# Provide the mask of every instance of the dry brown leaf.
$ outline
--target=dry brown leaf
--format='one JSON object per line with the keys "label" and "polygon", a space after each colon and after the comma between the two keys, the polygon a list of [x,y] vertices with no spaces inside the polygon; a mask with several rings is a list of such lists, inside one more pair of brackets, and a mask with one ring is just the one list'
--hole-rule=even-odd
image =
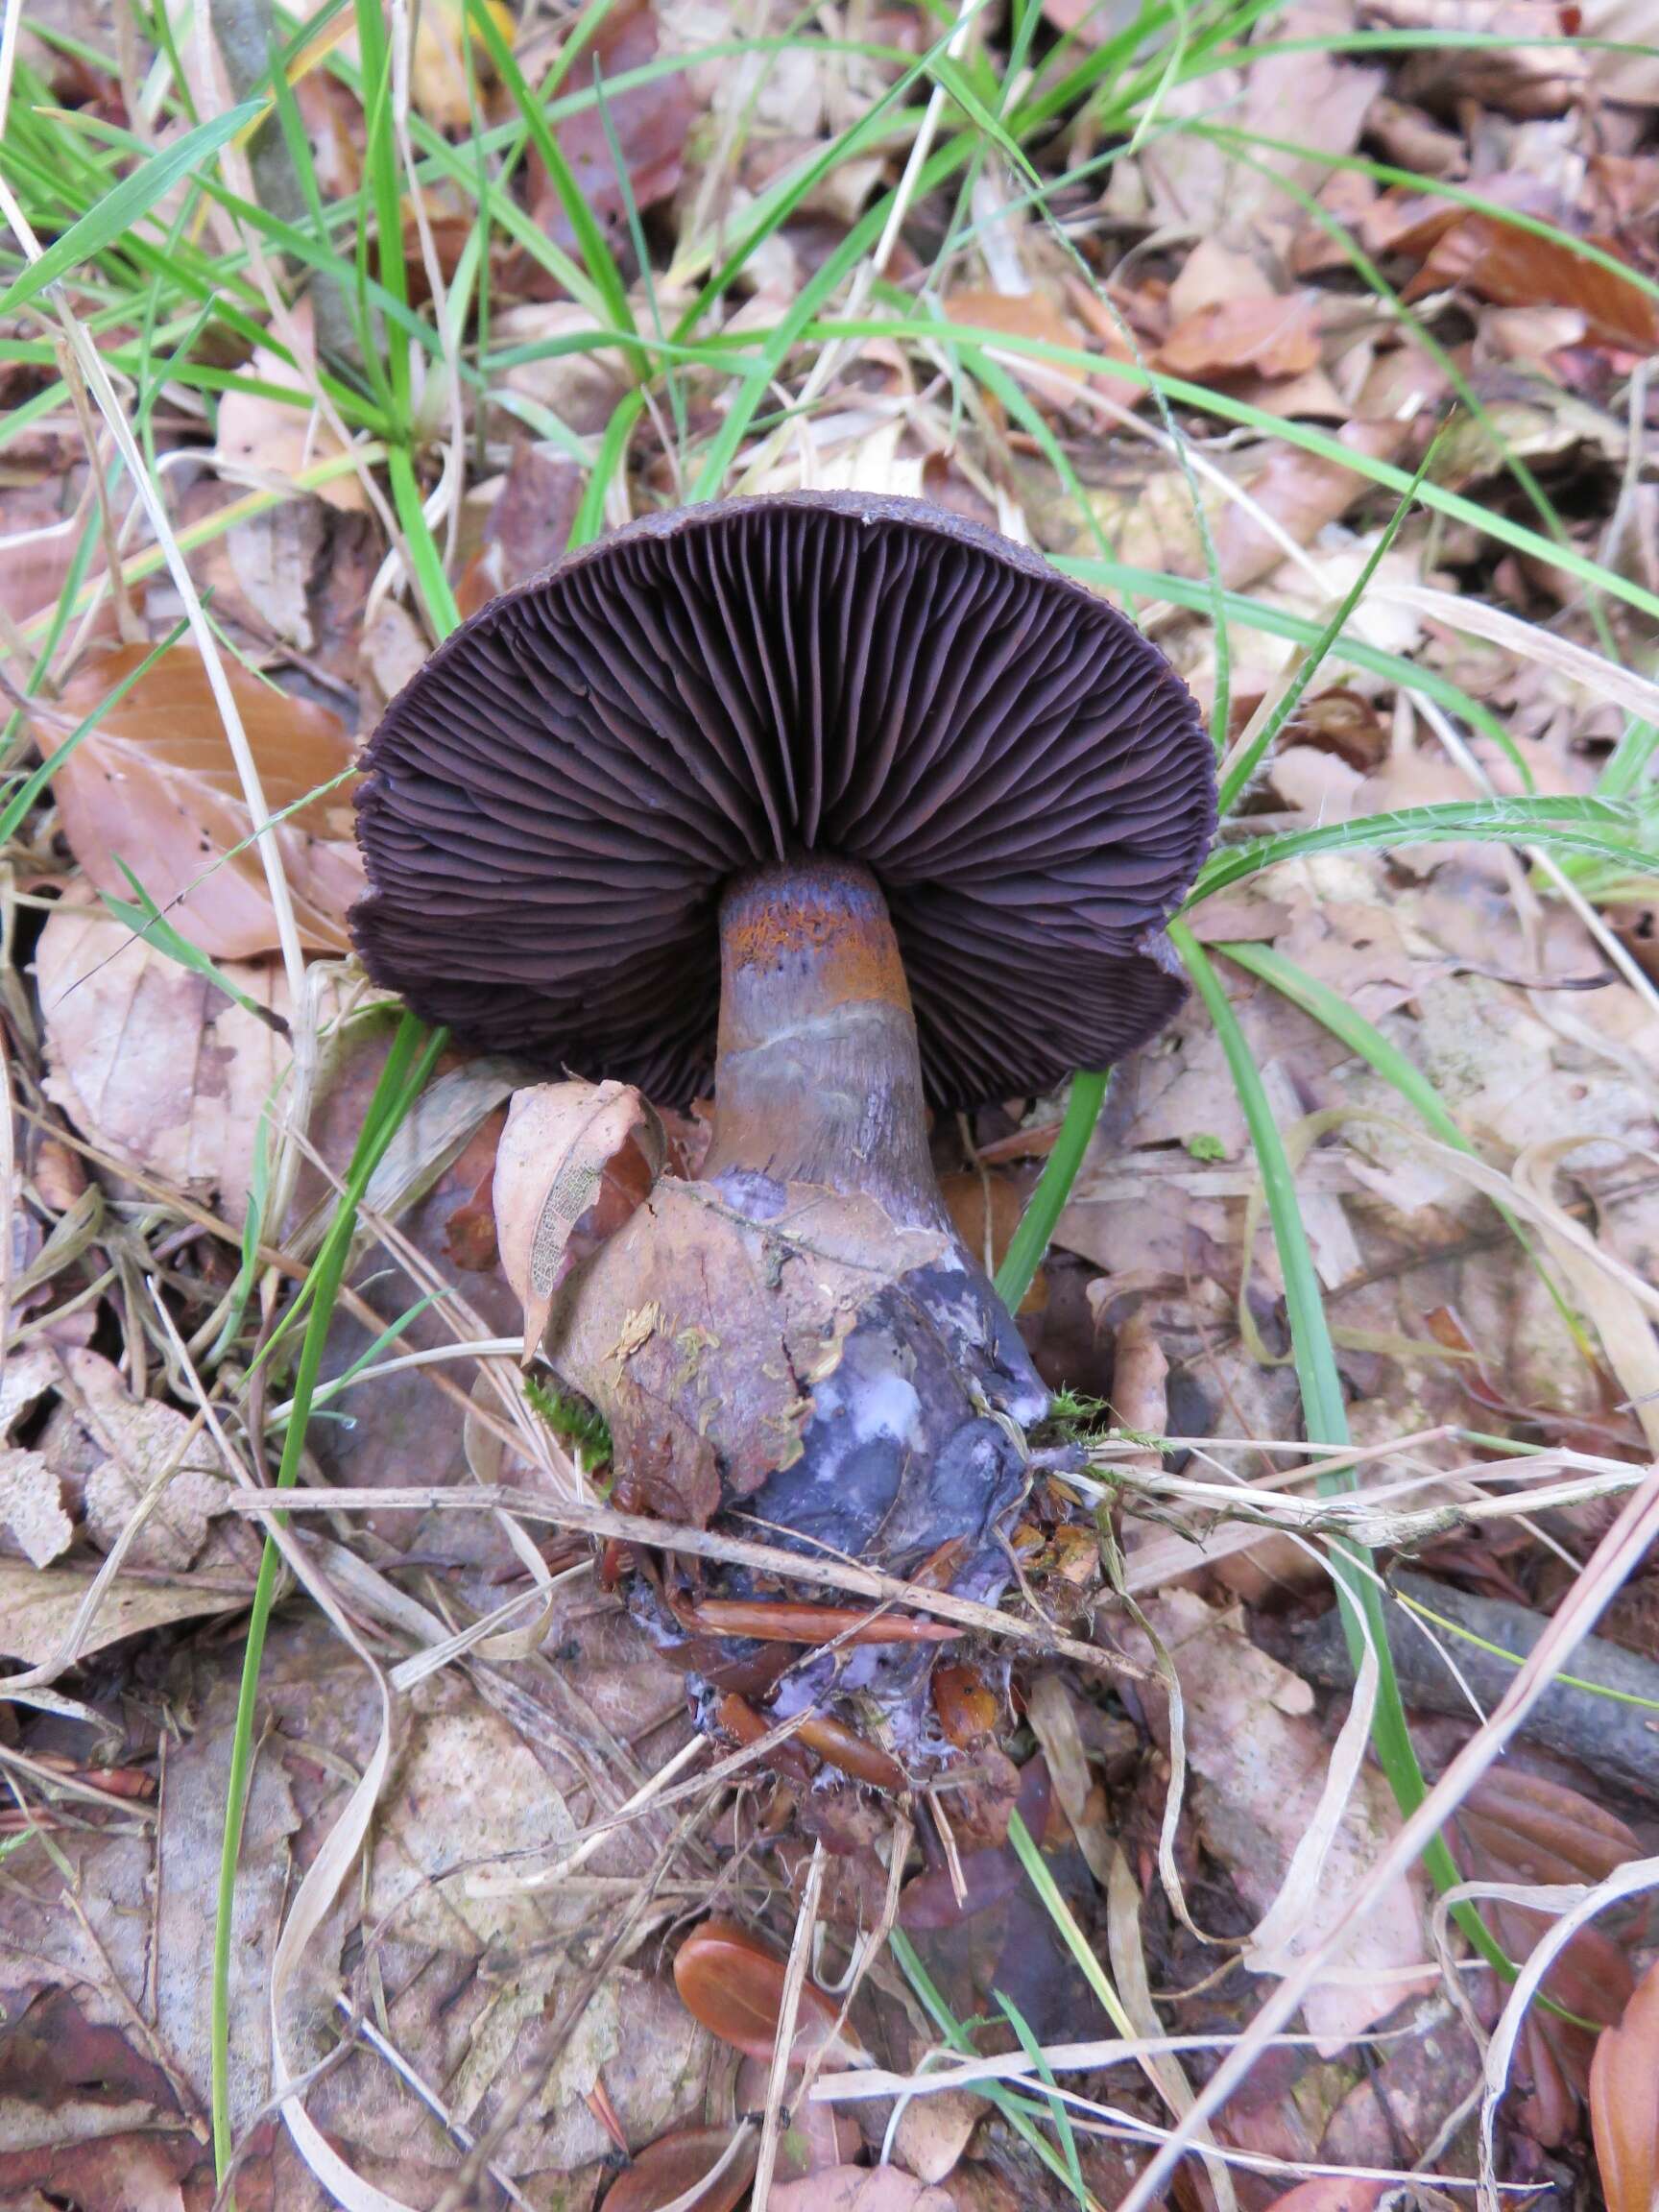
{"label": "dry brown leaf", "polygon": [[1111,39],[1134,21],[1139,12],[1138,0],[1043,0],[1043,15],[1056,30],[1073,36],[1085,47],[1096,47]]}
{"label": "dry brown leaf", "polygon": [[567,1277],[615,1233],[645,1199],[666,1165],[667,1143],[661,1121],[637,1089],[615,1082],[573,1081],[523,1090],[513,1098],[495,1160],[493,1196],[496,1238],[503,1270],[524,1309],[526,1361],[541,1339],[555,1300]]}
{"label": "dry brown leaf", "polygon": [[[946,316],[954,324],[1003,332],[1010,336],[1074,349],[1086,349],[1084,331],[1048,295],[1038,292],[1018,295],[1004,294],[989,288],[966,288],[953,293],[945,302]],[[1022,354],[1007,354],[1007,366],[1021,380],[1058,406],[1067,405],[1086,380],[1088,372],[1079,365],[1053,362]]]}
{"label": "dry brown leaf", "polygon": [[[244,958],[275,950],[279,942],[260,854],[250,843],[251,817],[204,664],[193,647],[180,643],[141,679],[60,763],[53,781],[64,830],[76,857],[96,888],[125,900],[132,893],[117,862],[125,860],[176,926],[214,958]],[[272,815],[294,809],[272,834],[283,863],[302,945],[334,952],[348,949],[345,914],[364,886],[354,836],[349,788],[337,782],[352,764],[352,741],[337,715],[268,685],[228,659],[226,670]],[[43,752],[54,756],[70,731],[143,661],[147,648],[134,643],[87,659],[62,694],[60,714],[38,730]]]}
{"label": "dry brown leaf", "polygon": [[[565,117],[557,127],[558,143],[585,201],[599,223],[622,235],[630,207],[644,209],[671,197],[681,182],[687,135],[699,112],[683,72],[677,71],[647,84],[606,94],[603,109],[597,105]],[[661,43],[656,12],[648,0],[625,0],[608,10],[595,36],[588,40],[562,82],[565,97],[591,89],[597,75],[608,86],[629,72],[646,67],[657,58]],[[569,222],[537,155],[529,160],[535,220],[566,248],[575,241]],[[539,273],[526,289],[545,297],[545,273]],[[626,173],[626,182],[617,174],[616,153]]]}
{"label": "dry brown leaf", "polygon": [[1214,301],[1176,324],[1159,351],[1156,365],[1169,373],[1200,381],[1253,373],[1269,379],[1296,377],[1312,369],[1321,357],[1317,301],[1306,293],[1281,298],[1238,298]]}
{"label": "dry brown leaf", "polygon": [[1659,2183],[1659,1966],[1648,1969],[1626,2007],[1619,2027],[1605,2030],[1599,2038],[1591,2067],[1589,2099],[1595,2148],[1608,2212],[1650,2212]]}
{"label": "dry brown leaf", "polygon": [[[1332,1750],[1312,1714],[1313,1695],[1306,1681],[1250,1644],[1238,1615],[1214,1611],[1195,1595],[1176,1590],[1146,1609],[1170,1652],[1184,1695],[1187,1752],[1193,1780],[1193,1806],[1208,1845],[1230,1868],[1238,1890],[1254,1911],[1267,1914],[1322,1805]],[[1396,2007],[1409,1988],[1402,1974],[1425,1961],[1421,1910],[1412,1887],[1404,1878],[1391,1886],[1333,1961],[1332,1974],[1309,1994],[1305,2016],[1319,2050],[1331,2055]],[[1316,1886],[1303,1900],[1299,1925],[1276,1954],[1274,1969],[1318,1943],[1399,1821],[1382,1776],[1360,1767],[1329,1844]],[[1132,1629],[1126,1639],[1135,1656],[1150,1661],[1150,1647]]]}
{"label": "dry brown leaf", "polygon": [[[208,981],[131,934],[122,923],[94,910],[66,903],[51,914],[37,945],[35,966],[45,1033],[48,1094],[90,1142],[171,1189],[205,1200],[235,1223],[245,1214],[258,1119],[290,1058],[285,1041]],[[279,971],[234,964],[225,971],[231,981],[259,1000],[286,1008],[285,987]]]}
{"label": "dry brown leaf", "polygon": [[1484,35],[1493,43],[1471,47],[1428,41],[1400,70],[1397,87],[1403,97],[1447,110],[1465,98],[1521,118],[1559,115],[1585,86],[1589,71],[1585,55],[1562,43],[1563,18],[1556,0],[1366,0],[1359,12],[1361,25],[1406,31]]}
{"label": "dry brown leaf", "polygon": [[[1023,1215],[1024,1204],[1019,1185],[1006,1173],[988,1168],[982,1171],[964,1170],[948,1173],[940,1179],[940,1190],[960,1237],[986,1273],[994,1278]],[[1040,1268],[1018,1310],[1022,1314],[1043,1311],[1048,1304],[1048,1291],[1046,1274]]]}
{"label": "dry brown leaf", "polygon": [[[180,1573],[201,1561],[212,1523],[222,1514],[229,1491],[211,1442],[180,1411],[156,1399],[134,1399],[113,1363],[87,1348],[64,1355],[67,1387],[43,1434],[42,1449],[53,1473],[83,1508],[88,1531],[101,1549],[109,1551],[153,1486],[164,1484],[125,1557],[132,1567],[164,1573]],[[237,1521],[229,1521],[215,1536],[213,1564],[234,1568],[255,1564],[258,1551]]]}
{"label": "dry brown leaf", "polygon": [[[481,35],[471,26],[463,0],[427,0],[419,14],[411,62],[410,91],[417,107],[440,131],[464,132],[470,127],[472,112],[466,50],[469,39],[472,46],[472,68],[478,80],[488,80],[493,71]],[[482,0],[494,26],[510,47],[517,28],[513,17],[498,0]]]}
{"label": "dry brown leaf", "polygon": [[9,1447],[0,1451],[0,1551],[16,1550],[36,1568],[44,1567],[66,1551],[73,1538],[73,1527],[63,1507],[60,1482],[44,1455],[38,1451]]}
{"label": "dry brown leaf", "polygon": [[[1659,302],[1628,278],[1577,254],[1567,246],[1485,214],[1470,212],[1442,232],[1405,295],[1409,300],[1456,284],[1503,308],[1550,306],[1575,310],[1583,316],[1589,337],[1600,344],[1645,354],[1659,352]],[[1620,258],[1613,241],[1592,238],[1588,242]]]}
{"label": "dry brown leaf", "polygon": [[1576,0],[1576,28],[1585,39],[1621,42],[1644,49],[1636,54],[1586,47],[1585,57],[1591,77],[1603,97],[1615,103],[1659,108],[1659,41],[1655,37],[1651,0]]}
{"label": "dry brown leaf", "polygon": [[825,2170],[800,2181],[774,2188],[768,2198],[772,2212],[954,2212],[953,2200],[947,2191],[922,2182],[889,2165],[872,2169],[845,2166]]}
{"label": "dry brown leaf", "polygon": [[[269,392],[242,389],[227,391],[220,398],[214,457],[221,469],[233,477],[252,475],[288,484],[302,470],[346,450],[338,435],[317,416],[303,379],[290,358],[271,345],[254,349],[246,368],[250,382],[293,393],[292,400],[273,397]],[[314,495],[344,512],[365,512],[369,501],[358,475],[349,469],[319,487]],[[285,330],[307,368],[315,358],[310,304],[301,300],[290,312]]]}
{"label": "dry brown leaf", "polygon": [[[0,1557],[0,1655],[33,1668],[55,1658],[92,1584],[92,1572],[53,1565],[39,1570],[25,1562]],[[101,1599],[94,1620],[79,1647],[82,1657],[90,1655],[126,1637],[187,1620],[245,1608],[252,1593],[252,1578],[238,1588],[225,1579],[195,1575],[174,1579],[149,1577],[140,1582],[118,1575]]]}

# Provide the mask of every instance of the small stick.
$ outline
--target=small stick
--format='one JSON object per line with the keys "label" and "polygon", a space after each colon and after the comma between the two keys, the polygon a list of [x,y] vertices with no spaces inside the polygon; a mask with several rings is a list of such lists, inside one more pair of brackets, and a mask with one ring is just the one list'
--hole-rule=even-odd
{"label": "small stick", "polygon": [[796,1581],[841,1589],[905,1605],[968,1628],[1065,1656],[1102,1671],[1140,1678],[1142,1671],[1122,1656],[949,1592],[929,1589],[850,1561],[813,1559],[769,1546],[574,1501],[551,1499],[521,1487],[479,1485],[466,1489],[431,1485],[386,1488],[295,1489],[239,1495],[228,1502],[228,1510],[262,1517],[294,1512],[502,1509],[527,1520],[685,1555],[718,1559]]}

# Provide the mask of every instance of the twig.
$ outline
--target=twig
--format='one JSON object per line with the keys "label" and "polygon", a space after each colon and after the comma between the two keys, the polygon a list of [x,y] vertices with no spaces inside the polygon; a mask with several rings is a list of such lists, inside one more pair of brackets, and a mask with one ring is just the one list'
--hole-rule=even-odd
{"label": "twig", "polygon": [[391,1488],[291,1489],[280,1494],[245,1494],[228,1501],[228,1510],[263,1518],[283,1513],[490,1510],[505,1511],[531,1521],[684,1555],[717,1559],[799,1582],[840,1589],[905,1605],[977,1631],[1074,1659],[1099,1671],[1139,1678],[1142,1671],[1123,1657],[951,1593],[930,1589],[853,1562],[826,1561],[707,1530],[681,1527],[574,1501],[554,1499],[513,1485],[479,1486],[464,1490],[429,1485]]}

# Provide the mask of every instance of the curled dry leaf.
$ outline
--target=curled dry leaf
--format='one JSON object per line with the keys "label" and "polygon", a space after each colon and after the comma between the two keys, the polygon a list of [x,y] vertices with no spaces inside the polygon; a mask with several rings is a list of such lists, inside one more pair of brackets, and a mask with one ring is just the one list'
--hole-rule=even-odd
{"label": "curled dry leaf", "polygon": [[[1637,1839],[1622,1821],[1575,1791],[1510,1767],[1489,1769],[1459,1808],[1455,1826],[1464,1863],[1479,1877],[1513,1884],[1598,1883],[1640,1853]],[[1590,2032],[1534,2007],[1525,2022],[1517,2075],[1532,2086],[1516,2118],[1537,2141],[1548,2145],[1565,2142],[1577,2126],[1577,2099],[1588,2089],[1594,2044]],[[1634,1985],[1623,1949],[1599,1926],[1578,1930],[1553,1960],[1543,1984],[1553,2002],[1583,2020],[1612,2024]],[[1525,1959],[1552,1925],[1551,1916],[1497,1896],[1482,1902],[1481,1911],[1509,1957]]]}
{"label": "curled dry leaf", "polygon": [[[469,127],[472,110],[467,51],[470,42],[472,69],[481,80],[492,74],[488,51],[480,33],[469,25],[463,0],[432,0],[420,11],[413,49],[410,83],[411,96],[421,113],[443,132],[464,132]],[[498,0],[482,0],[487,13],[505,41],[511,46],[515,30],[514,19]]]}
{"label": "curled dry leaf", "polygon": [[[702,2027],[750,2057],[768,2058],[773,2051],[782,2006],[787,1962],[769,1945],[733,1922],[715,1918],[704,1923],[681,1947],[674,1963],[675,1984],[683,2003]],[[861,2055],[850,2033],[834,2034],[839,2007],[809,1979],[802,1984],[792,2062],[803,2063],[808,2056],[829,2046],[831,2055],[845,2058]]]}
{"label": "curled dry leaf", "polygon": [[[289,1062],[289,1047],[281,1037],[201,974],[184,968],[98,910],[63,903],[50,915],[36,947],[36,969],[47,1050],[46,1093],[91,1143],[167,1188],[205,1201],[237,1224],[245,1214],[258,1119]],[[225,969],[228,979],[252,998],[285,1012],[287,992],[279,970],[234,963]]]}
{"label": "curled dry leaf", "polygon": [[568,1276],[619,1229],[649,1194],[666,1164],[667,1141],[660,1118],[637,1089],[615,1082],[572,1081],[522,1090],[513,1097],[495,1163],[493,1193],[497,1239],[503,1270],[525,1310],[525,1361],[531,1358],[543,1334],[555,1299]]}
{"label": "curled dry leaf", "polygon": [[[118,863],[127,861],[178,928],[213,958],[244,958],[276,950],[279,941],[261,857],[250,843],[252,818],[204,667],[194,647],[180,643],[134,685],[60,763],[53,781],[64,830],[76,858],[97,889],[127,900],[132,889]],[[352,762],[352,741],[337,715],[270,686],[228,659],[225,669],[272,814],[287,813],[273,834],[282,860],[303,946],[334,951],[347,950],[346,912],[364,886],[349,789],[338,783]],[[134,643],[86,659],[63,693],[60,714],[36,727],[47,756],[144,660],[147,648]]]}
{"label": "curled dry leaf", "polygon": [[665,2135],[640,2152],[615,2181],[604,2200],[603,2212],[660,2212],[663,2206],[680,2202],[686,2212],[733,2212],[751,2184],[757,2159],[758,2137],[751,2127],[724,2169],[692,2197],[689,2192],[721,2162],[733,2146],[732,2130],[720,2128],[686,2128]]}
{"label": "curled dry leaf", "polygon": [[[1407,301],[1456,284],[1503,308],[1549,306],[1574,310],[1583,317],[1587,335],[1596,343],[1643,354],[1659,353],[1659,302],[1629,277],[1579,254],[1567,246],[1486,214],[1470,212],[1442,232],[1405,295]],[[1588,241],[1620,259],[1613,241],[1598,238]]]}
{"label": "curled dry leaf", "polygon": [[1650,2212],[1659,2183],[1659,1967],[1658,1963],[1645,1975],[1625,2008],[1619,2026],[1605,2030],[1598,2040],[1590,2073],[1589,2098],[1594,2143],[1608,2212]]}

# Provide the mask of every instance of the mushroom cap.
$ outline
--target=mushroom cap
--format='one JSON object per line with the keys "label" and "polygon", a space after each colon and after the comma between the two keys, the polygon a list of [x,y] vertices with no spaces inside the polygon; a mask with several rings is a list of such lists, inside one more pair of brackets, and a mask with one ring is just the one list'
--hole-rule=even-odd
{"label": "mushroom cap", "polygon": [[497,598],[449,637],[390,706],[367,752],[357,817],[371,889],[350,917],[370,974],[469,1041],[684,1103],[709,1080],[717,1023],[719,891],[733,876],[812,850],[863,861],[883,886],[911,988],[926,1088],[935,1105],[965,1105],[1052,1087],[1076,1067],[1105,1067],[1157,1031],[1184,996],[1162,927],[1193,878],[1214,829],[1214,752],[1191,696],[1163,656],[1121,613],[998,534],[921,501],[841,493],[742,499],[643,518]]}

